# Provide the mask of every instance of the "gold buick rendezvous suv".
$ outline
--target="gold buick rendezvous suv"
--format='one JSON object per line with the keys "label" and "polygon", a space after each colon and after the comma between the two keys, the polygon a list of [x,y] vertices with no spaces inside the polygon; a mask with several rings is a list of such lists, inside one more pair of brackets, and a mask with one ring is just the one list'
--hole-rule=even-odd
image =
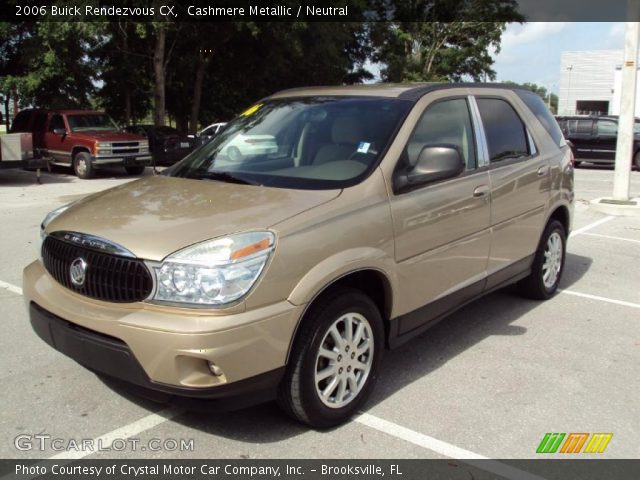
{"label": "gold buick rendezvous suv", "polygon": [[490,84],[426,84],[304,88],[284,91],[262,100],[241,114],[214,139],[160,175],[135,181],[91,196],[50,213],[43,221],[41,257],[24,270],[24,292],[33,328],[44,341],[93,371],[134,384],[164,397],[181,396],[210,399],[222,407],[239,407],[275,398],[291,416],[314,427],[327,427],[344,421],[362,406],[375,384],[384,349],[399,346],[456,309],[486,293],[513,283],[527,296],[544,300],[555,293],[562,273],[573,208],[573,169],[571,153],[559,128],[539,97],[529,92]]}

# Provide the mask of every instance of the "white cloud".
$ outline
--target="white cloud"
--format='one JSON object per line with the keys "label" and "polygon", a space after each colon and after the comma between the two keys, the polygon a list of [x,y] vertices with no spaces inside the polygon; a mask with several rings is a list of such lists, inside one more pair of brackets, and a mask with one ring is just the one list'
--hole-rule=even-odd
{"label": "white cloud", "polygon": [[531,23],[526,23],[521,25],[516,23],[509,24],[506,30],[503,34],[501,43],[503,49],[509,49],[516,46],[533,42],[540,40],[546,40],[551,36],[559,33],[567,27],[567,22],[535,22]]}
{"label": "white cloud", "polygon": [[619,49],[624,48],[625,24],[624,22],[619,22],[612,25],[609,31],[608,36],[606,40],[606,48],[617,48]]}

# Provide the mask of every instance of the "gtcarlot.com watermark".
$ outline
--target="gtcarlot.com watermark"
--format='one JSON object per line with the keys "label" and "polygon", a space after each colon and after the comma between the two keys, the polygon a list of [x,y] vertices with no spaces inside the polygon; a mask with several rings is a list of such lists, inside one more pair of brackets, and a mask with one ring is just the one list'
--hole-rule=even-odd
{"label": "gtcarlot.com watermark", "polygon": [[174,452],[195,451],[194,439],[174,438],[153,438],[143,441],[138,438],[117,438],[108,440],[89,438],[68,438],[56,437],[49,434],[40,433],[38,434],[20,434],[14,438],[14,445],[17,450],[22,451],[91,452],[130,452],[141,451],[164,452]]}

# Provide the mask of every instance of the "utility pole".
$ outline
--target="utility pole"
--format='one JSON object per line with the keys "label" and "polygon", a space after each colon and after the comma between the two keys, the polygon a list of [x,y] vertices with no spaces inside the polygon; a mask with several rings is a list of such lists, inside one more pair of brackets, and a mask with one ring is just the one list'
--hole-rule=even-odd
{"label": "utility pole", "polygon": [[[568,84],[567,93],[567,105],[570,105],[570,98],[571,80],[573,65],[571,65],[566,68],[569,72]],[[572,111],[570,110],[567,112],[569,115],[576,114],[576,110]]]}
{"label": "utility pole", "polygon": [[615,162],[613,200],[625,202],[629,201],[630,175],[633,152],[636,95],[637,75],[637,63],[639,46],[640,22],[626,22],[625,37],[624,59],[622,69],[621,101]]}

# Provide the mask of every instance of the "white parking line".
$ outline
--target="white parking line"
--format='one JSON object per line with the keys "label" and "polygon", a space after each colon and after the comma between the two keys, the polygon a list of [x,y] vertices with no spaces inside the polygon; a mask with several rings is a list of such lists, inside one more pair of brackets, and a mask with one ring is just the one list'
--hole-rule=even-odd
{"label": "white parking line", "polygon": [[605,223],[615,218],[617,218],[613,216],[608,216],[578,229],[571,232],[571,236],[573,236],[581,234],[596,227]]}
{"label": "white parking line", "polygon": [[3,289],[19,295],[23,295],[23,290],[19,287],[13,285],[2,281],[0,279],[0,289]]}
{"label": "white parking line", "polygon": [[[100,446],[105,449],[109,449],[115,440],[130,438],[142,432],[155,427],[183,413],[183,410],[172,408],[168,408],[158,412],[144,417],[136,421],[107,433],[94,439],[91,445]],[[93,450],[76,451],[72,450],[70,451],[65,451],[49,457],[50,460],[71,459],[80,459],[97,452]]]}
{"label": "white parking line", "polygon": [[594,295],[578,292],[570,290],[557,290],[561,293],[589,299],[595,300],[618,305],[634,308],[640,309],[640,304],[610,298]]}
{"label": "white parking line", "polygon": [[427,449],[447,457],[461,460],[482,470],[508,478],[517,479],[541,480],[542,477],[529,473],[476,453],[456,446],[410,429],[367,413],[363,413],[353,420],[368,427],[413,444],[422,448]]}
{"label": "white parking line", "polygon": [[632,239],[621,237],[607,235],[592,233],[581,233],[584,235],[603,238],[608,239],[614,240],[625,241],[636,243],[640,243],[640,240]]}

